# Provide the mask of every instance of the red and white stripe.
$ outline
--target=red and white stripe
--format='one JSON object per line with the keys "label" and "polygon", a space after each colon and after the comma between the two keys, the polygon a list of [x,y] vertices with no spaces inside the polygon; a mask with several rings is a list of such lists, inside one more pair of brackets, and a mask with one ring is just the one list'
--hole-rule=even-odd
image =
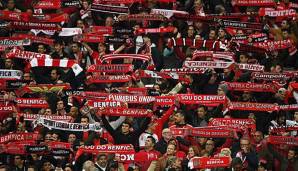
{"label": "red and white stripe", "polygon": [[72,69],[76,76],[81,72],[84,70],[73,60],[63,59],[41,59],[33,58],[30,62],[30,67],[57,67],[68,68],[72,68]]}

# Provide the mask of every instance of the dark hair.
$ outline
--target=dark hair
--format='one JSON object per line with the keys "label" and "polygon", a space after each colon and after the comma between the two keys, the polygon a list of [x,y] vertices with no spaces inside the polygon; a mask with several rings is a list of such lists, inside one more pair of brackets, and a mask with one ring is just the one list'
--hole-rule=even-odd
{"label": "dark hair", "polygon": [[156,141],[154,137],[152,136],[148,136],[147,139],[149,138],[149,140],[150,138],[154,145],[155,143],[156,145]]}
{"label": "dark hair", "polygon": [[83,116],[82,115],[81,120],[84,118],[88,118],[87,119],[89,123],[89,117],[85,116]]}
{"label": "dark hair", "polygon": [[203,105],[199,105],[197,109],[202,108],[206,111],[207,111],[207,107]]}
{"label": "dark hair", "polygon": [[132,124],[130,122],[126,121],[125,120],[122,124],[122,125],[125,124],[129,125],[129,127],[132,127]]}
{"label": "dark hair", "polygon": [[101,153],[97,155],[96,159],[98,160],[103,156],[107,157],[108,156],[104,153]]}

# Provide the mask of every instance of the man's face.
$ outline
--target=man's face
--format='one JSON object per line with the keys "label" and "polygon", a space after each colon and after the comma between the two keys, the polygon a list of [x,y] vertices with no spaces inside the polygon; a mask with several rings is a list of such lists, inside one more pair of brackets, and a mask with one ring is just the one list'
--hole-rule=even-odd
{"label": "man's face", "polygon": [[201,107],[201,108],[198,109],[197,113],[200,118],[204,118],[206,114],[206,113],[205,109]]}
{"label": "man's face", "polygon": [[244,55],[242,53],[242,56],[241,54],[239,58],[240,62],[241,63],[247,63],[248,62],[248,58]]}
{"label": "man's face", "polygon": [[129,124],[123,123],[121,129],[122,133],[127,134],[125,133],[129,133],[129,130],[130,128]]}
{"label": "man's face", "polygon": [[79,46],[75,43],[73,44],[72,44],[71,48],[73,53],[75,53],[79,52]]}
{"label": "man's face", "polygon": [[175,123],[181,123],[182,122],[184,118],[183,118],[182,114],[178,113],[177,113],[174,115]]}
{"label": "man's face", "polygon": [[232,168],[236,171],[241,171],[243,168],[242,164],[238,164],[236,165]]}
{"label": "man's face", "polygon": [[242,150],[247,151],[249,150],[250,146],[250,142],[247,140],[241,140],[240,142],[240,146]]}
{"label": "man's face", "polygon": [[81,124],[83,125],[87,125],[88,123],[88,119],[86,118],[81,118]]}
{"label": "man's face", "polygon": [[77,115],[77,111],[78,111],[76,107],[71,107],[70,110],[69,114],[71,114],[69,115],[75,117]]}
{"label": "man's face", "polygon": [[103,155],[104,156],[100,156],[100,157],[97,161],[98,165],[102,167],[106,167],[107,165],[107,156]]}
{"label": "man's face", "polygon": [[291,160],[295,158],[295,151],[291,150],[289,150],[288,155],[288,160]]}
{"label": "man's face", "polygon": [[188,29],[188,33],[187,31],[189,37],[195,36],[194,35],[194,27],[190,26]]}
{"label": "man's face", "polygon": [[45,137],[45,142],[49,142],[52,141],[52,135],[50,134],[46,134]]}
{"label": "man's face", "polygon": [[100,43],[98,45],[98,51],[101,52],[105,52],[106,48],[104,44]]}
{"label": "man's face", "polygon": [[214,148],[214,142],[212,140],[208,140],[206,143],[206,150],[208,151],[212,151]]}
{"label": "man's face", "polygon": [[198,141],[200,145],[204,145],[207,141],[207,138],[201,137],[200,138],[199,136]]}
{"label": "man's face", "polygon": [[55,134],[53,134],[52,137],[54,141],[58,141],[59,137],[59,135]]}
{"label": "man's face", "polygon": [[105,22],[105,26],[113,26],[113,19],[111,17],[107,17]]}
{"label": "man's face", "polygon": [[68,142],[70,143],[74,143],[76,139],[76,135],[72,134],[70,134],[68,138]]}
{"label": "man's face", "polygon": [[56,44],[55,43],[54,48],[56,52],[60,52],[62,49],[63,48],[62,45],[58,44]]}
{"label": "man's face", "polygon": [[58,79],[58,77],[57,70],[52,70],[51,73],[51,80],[53,80],[53,81]]}
{"label": "man's face", "polygon": [[31,79],[30,73],[24,73],[23,78],[25,81],[30,81]]}
{"label": "man's face", "polygon": [[254,137],[256,142],[258,143],[262,141],[263,137],[262,138],[262,133],[257,131],[256,133],[255,131]]}
{"label": "man's face", "polygon": [[169,145],[168,145],[166,153],[168,154],[166,155],[175,155],[176,149],[175,151],[175,146],[171,144]]}
{"label": "man's face", "polygon": [[50,110],[49,108],[45,110],[45,115],[52,115],[52,113],[51,108]]}
{"label": "man's face", "polygon": [[224,38],[225,36],[225,31],[222,29],[221,28],[218,32],[219,39],[220,38]]}
{"label": "man's face", "polygon": [[168,141],[168,140],[172,139],[173,136],[170,130],[168,131],[164,131],[162,134],[163,138]]}
{"label": "man's face", "polygon": [[151,138],[147,138],[145,142],[145,147],[149,148],[154,146],[154,143],[153,143]]}
{"label": "man's face", "polygon": [[216,36],[216,32],[213,30],[211,30],[209,34],[209,39],[213,40],[213,38],[214,40]]}
{"label": "man's face", "polygon": [[244,35],[243,30],[238,30],[237,33],[238,36]]}
{"label": "man's face", "polygon": [[64,109],[64,105],[63,101],[58,101],[57,104],[57,110],[61,110]]}
{"label": "man's face", "polygon": [[37,48],[38,53],[43,53],[43,55],[46,51],[45,47],[43,46],[45,45],[38,45],[38,50]]}
{"label": "man's face", "polygon": [[51,163],[49,162],[45,162],[43,165],[43,170],[51,170],[52,166],[51,168]]}
{"label": "man's face", "polygon": [[6,59],[5,62],[5,69],[10,69],[12,66],[12,59]]}
{"label": "man's face", "polygon": [[15,156],[14,159],[14,164],[17,165],[22,165],[24,161],[25,160],[22,160],[20,156]]}
{"label": "man's face", "polygon": [[14,0],[9,0],[7,4],[7,8],[10,10],[14,9],[15,5]]}
{"label": "man's face", "polygon": [[77,22],[77,27],[83,29],[84,29],[85,26],[84,25],[83,21],[79,20]]}

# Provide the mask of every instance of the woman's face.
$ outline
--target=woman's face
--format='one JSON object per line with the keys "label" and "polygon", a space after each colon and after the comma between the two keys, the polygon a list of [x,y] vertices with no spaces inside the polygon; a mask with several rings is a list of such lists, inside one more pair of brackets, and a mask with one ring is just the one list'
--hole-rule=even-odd
{"label": "woman's face", "polygon": [[99,53],[104,52],[105,52],[106,48],[104,44],[100,43],[98,45],[98,49]]}
{"label": "woman's face", "polygon": [[190,146],[188,153],[189,157],[194,157],[195,155],[194,149],[191,147]]}

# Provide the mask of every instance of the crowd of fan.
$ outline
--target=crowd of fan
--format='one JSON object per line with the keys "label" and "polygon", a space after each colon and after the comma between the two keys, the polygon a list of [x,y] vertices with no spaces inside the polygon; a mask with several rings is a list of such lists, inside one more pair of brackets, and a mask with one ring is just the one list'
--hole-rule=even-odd
{"label": "crowd of fan", "polygon": [[[0,131],[1,136],[11,133],[38,132],[39,136],[37,140],[38,144],[46,144],[52,141],[67,142],[71,144],[71,155],[62,157],[44,154],[14,154],[0,153],[0,170],[20,171],[51,170],[106,170],[190,170],[188,163],[191,158],[206,156],[210,157],[222,155],[230,157],[230,166],[223,168],[201,169],[202,170],[245,170],[252,171],[277,170],[293,171],[298,169],[297,147],[271,144],[266,140],[271,128],[288,125],[298,125],[298,111],[226,111],[223,105],[214,106],[192,105],[180,104],[177,100],[173,106],[153,108],[151,104],[144,105],[128,104],[129,107],[145,108],[152,110],[154,114],[151,118],[115,117],[95,115],[93,109],[84,102],[80,103],[63,92],[64,91],[43,93],[26,93],[21,97],[32,98],[46,98],[48,103],[49,107],[40,109],[26,108],[19,108],[5,116],[1,116]],[[135,77],[127,83],[101,83],[87,84],[86,80],[91,75],[85,71],[91,64],[98,64],[100,57],[106,54],[143,54],[150,55],[152,60],[144,63],[135,60],[115,61],[117,63],[132,63],[135,71],[142,69],[150,69],[154,71],[160,71],[167,68],[181,68],[186,60],[191,60],[193,51],[192,47],[167,47],[168,38],[188,38],[202,40],[218,40],[224,43],[228,44],[232,37],[226,29],[203,21],[186,21],[180,20],[158,21],[133,21],[125,22],[117,20],[117,14],[103,13],[95,16],[90,10],[92,2],[87,0],[80,0],[80,6],[70,10],[60,9],[42,11],[50,13],[68,13],[70,19],[66,22],[60,23],[61,27],[81,28],[83,32],[93,25],[132,29],[174,26],[175,30],[171,33],[138,34],[126,36],[127,41],[122,44],[77,42],[72,36],[64,37],[59,36],[59,31],[53,32],[30,30],[1,29],[1,37],[11,37],[21,33],[54,39],[54,44],[50,45],[39,43],[33,43],[29,46],[20,47],[25,50],[49,55],[54,59],[73,59],[85,70],[76,77],[69,69],[49,67],[37,67],[30,70],[25,69],[27,60],[6,57],[12,48],[7,48],[1,52],[0,69],[23,70],[23,75],[21,79],[26,80],[28,85],[43,84],[69,84],[73,90],[113,93],[125,93],[123,87],[148,87],[148,94],[152,96],[172,95],[188,93],[203,94],[226,95],[229,101],[269,103],[281,105],[288,104],[297,104],[295,97],[287,95],[291,93],[288,89],[289,82],[296,82],[296,77],[289,78],[275,93],[261,92],[232,92],[221,82],[251,82],[250,71],[244,71],[239,74],[230,69],[209,69],[199,74],[187,74],[183,76],[191,81],[187,83],[179,80],[160,78],[139,78]],[[163,3],[156,0],[146,0],[146,3],[135,3],[131,7],[135,13],[149,13],[151,9],[173,9],[174,4],[176,10],[185,11],[195,15],[207,15],[212,14],[225,15],[231,13],[244,13],[258,12],[259,7],[237,7],[229,0],[179,0],[175,3]],[[256,130],[248,133],[238,133],[238,138],[216,138],[192,137],[191,141],[186,137],[173,135],[170,128],[206,127],[213,118],[249,118],[255,120]],[[226,48],[221,51],[231,51],[235,53],[235,60],[239,63],[251,63],[264,65],[267,72],[280,73],[287,71],[294,72],[298,67],[297,52],[291,57],[287,49],[275,50],[263,54],[250,52],[240,52]],[[72,117],[71,122],[85,124],[98,123],[104,128],[104,132],[76,132],[51,129],[42,126],[34,127],[32,121],[26,121],[22,118],[18,118],[18,113],[27,113],[45,115],[67,115]],[[95,154],[85,153],[75,160],[76,149],[84,145],[102,145],[104,144],[132,144],[136,152],[150,154],[158,156],[155,161],[129,162],[121,162],[117,156],[103,153]],[[271,40],[280,40],[291,39],[297,47],[298,25],[297,18],[287,18],[279,21],[269,17],[269,23],[263,23],[267,29],[262,30]],[[0,4],[2,10],[20,12],[36,12],[33,8],[34,0],[2,0]],[[15,104],[14,100],[18,95],[14,89],[1,89],[3,104]],[[254,34],[254,30],[247,30],[237,29],[236,35]],[[286,7],[290,0],[281,0],[276,3],[277,8]],[[283,132],[281,136],[297,136],[297,131]],[[257,22],[254,18],[263,18],[255,16],[245,20]],[[89,14],[82,19],[82,14]]]}

